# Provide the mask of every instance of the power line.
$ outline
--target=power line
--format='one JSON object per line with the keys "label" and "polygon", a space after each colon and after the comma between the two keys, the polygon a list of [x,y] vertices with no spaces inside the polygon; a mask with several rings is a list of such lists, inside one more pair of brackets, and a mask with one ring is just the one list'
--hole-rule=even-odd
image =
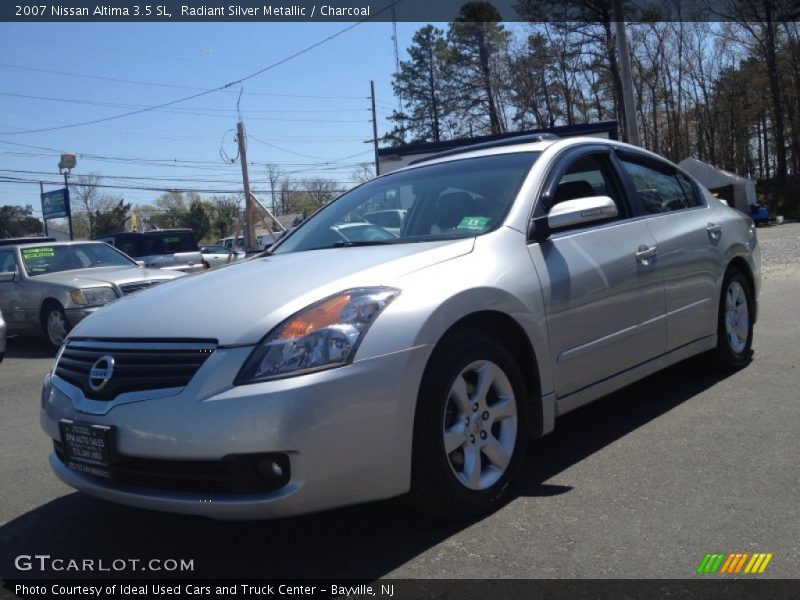
{"label": "power line", "polygon": [[[67,76],[131,84],[158,87],[199,91],[205,90],[203,88],[156,82],[151,82],[85,74],[75,73],[17,65],[5,63],[0,63],[0,67]],[[245,95],[311,99],[329,100],[334,99],[366,99],[362,96],[326,96],[250,91],[245,91]]]}
{"label": "power line", "polygon": [[192,95],[140,109],[121,114],[83,122],[45,128],[0,133],[0,135],[14,135],[59,130],[109,121],[168,107],[183,102],[210,94],[242,83],[288,62],[340,36],[361,24],[376,17],[392,7],[387,6],[373,14],[305,48],[267,66],[239,79]]}
{"label": "power line", "polygon": [[[197,112],[201,110],[210,110],[208,109],[172,109],[150,108],[145,106],[97,101],[37,96],[5,92],[0,92],[0,96],[5,96],[45,101],[62,102],[72,104],[80,104],[116,108],[137,108],[143,110],[152,110],[156,112],[161,112],[191,116],[201,116],[205,117],[229,119],[230,115],[218,114],[210,114],[206,112]],[[247,119],[267,121],[294,122],[333,123],[358,123],[369,122],[366,120],[311,119],[276,118],[259,117],[252,116]],[[101,119],[91,123],[100,123]],[[40,129],[35,131],[46,131],[46,129]],[[91,124],[89,121],[81,125]],[[54,129],[61,129],[60,125]],[[214,110],[224,110],[222,109],[210,109]]]}
{"label": "power line", "polygon": [[[95,160],[102,160],[114,162],[135,163],[145,165],[150,164],[154,166],[179,166],[183,168],[203,168],[207,165],[219,167],[223,165],[219,161],[158,158],[130,157],[115,157],[85,153],[74,153],[80,158]],[[371,152],[367,150],[339,158],[317,163],[284,163],[273,161],[262,162],[258,161],[248,161],[248,165],[261,166],[275,165],[282,166],[297,166],[308,167],[329,165]],[[61,150],[48,147],[0,140],[0,143],[21,147],[47,151],[60,154]]]}
{"label": "power line", "polygon": [[[139,190],[144,191],[186,193],[235,194],[243,194],[242,188],[232,189],[216,189],[212,188],[206,189],[179,187],[162,187],[106,184],[92,184],[93,187],[111,189]],[[63,180],[47,181],[35,179],[15,177],[0,175],[0,183],[20,184],[18,183],[35,184],[41,183],[45,185],[63,185]],[[285,190],[270,188],[260,188],[251,190],[255,193],[280,193],[281,191],[296,192],[301,192],[316,191],[316,188],[306,186],[305,187],[292,183],[291,187]]]}

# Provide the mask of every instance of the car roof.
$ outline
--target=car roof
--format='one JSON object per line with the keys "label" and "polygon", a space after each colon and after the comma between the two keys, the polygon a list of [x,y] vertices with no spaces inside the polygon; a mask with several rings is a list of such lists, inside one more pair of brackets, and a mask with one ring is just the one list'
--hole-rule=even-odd
{"label": "car roof", "polygon": [[88,244],[105,244],[105,242],[93,240],[57,241],[51,238],[45,238],[35,241],[27,241],[22,243],[6,244],[6,246],[24,248],[22,247],[38,246],[46,243],[49,246],[70,246]]}
{"label": "car roof", "polygon": [[55,238],[49,237],[45,237],[34,236],[30,237],[10,238],[0,238],[0,247],[5,246],[12,246],[24,244],[28,243],[55,242]]}
{"label": "car roof", "polygon": [[632,145],[616,140],[587,136],[577,136],[565,138],[547,139],[530,142],[516,140],[500,145],[493,145],[488,147],[482,144],[458,148],[442,153],[432,155],[424,159],[417,160],[405,167],[379,176],[384,177],[400,172],[431,165],[465,159],[523,152],[542,152],[551,148],[559,150],[585,145],[604,145],[626,150],[664,162],[674,163],[644,148]]}

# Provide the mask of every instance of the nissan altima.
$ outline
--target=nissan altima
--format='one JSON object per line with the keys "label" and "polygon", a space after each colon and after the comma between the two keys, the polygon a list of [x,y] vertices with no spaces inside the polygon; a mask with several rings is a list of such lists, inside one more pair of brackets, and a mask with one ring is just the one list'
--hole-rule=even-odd
{"label": "nissan altima", "polygon": [[[49,460],[59,479],[88,494],[126,505],[229,519],[279,517],[402,495],[423,509],[440,515],[469,516],[492,510],[508,499],[525,466],[527,439],[550,433],[561,415],[690,356],[703,353],[710,368],[737,369],[749,363],[760,282],[760,250],[751,218],[726,206],[676,166],[647,151],[606,139],[529,136],[469,147],[432,156],[361,185],[326,206],[263,255],[201,277],[181,279],[101,308],[71,331],[43,385],[40,423],[54,444]],[[351,239],[339,233],[378,210],[405,211],[400,234]],[[227,301],[209,318],[221,290]]]}

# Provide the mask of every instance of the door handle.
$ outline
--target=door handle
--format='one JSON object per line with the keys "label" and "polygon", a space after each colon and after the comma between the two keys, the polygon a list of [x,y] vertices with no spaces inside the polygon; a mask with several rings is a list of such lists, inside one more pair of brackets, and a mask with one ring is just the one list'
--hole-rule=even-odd
{"label": "door handle", "polygon": [[708,223],[707,228],[707,233],[711,241],[712,242],[716,242],[720,240],[722,231],[721,226],[713,223]]}
{"label": "door handle", "polygon": [[635,255],[637,261],[644,266],[648,266],[652,260],[656,258],[657,254],[657,246],[652,246],[640,245],[638,250]]}

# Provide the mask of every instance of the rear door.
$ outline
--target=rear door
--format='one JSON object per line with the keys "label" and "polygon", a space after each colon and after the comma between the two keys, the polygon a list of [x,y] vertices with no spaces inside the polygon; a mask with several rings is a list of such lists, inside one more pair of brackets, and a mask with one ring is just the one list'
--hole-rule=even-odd
{"label": "rear door", "polygon": [[717,325],[717,281],[721,259],[720,242],[722,233],[720,224],[714,222],[705,200],[693,181],[669,163],[636,153],[616,151],[622,170],[626,175],[636,211],[642,216],[657,242],[658,254],[655,266],[665,285],[667,336],[667,351],[672,350],[702,338],[715,334]]}
{"label": "rear door", "polygon": [[620,213],[620,218],[576,229],[553,233],[543,242],[529,244],[529,251],[537,271],[544,297],[555,377],[556,394],[560,399],[657,356],[665,351],[665,310],[663,284],[650,257],[655,252],[656,240],[643,220],[634,218],[617,175],[613,168],[609,148],[601,146],[565,156],[554,168],[546,180],[544,191],[534,210],[534,217],[542,217],[558,202],[581,197],[603,195],[613,198]]}
{"label": "rear door", "polygon": [[21,268],[18,264],[13,248],[0,250],[0,272],[17,272],[16,279],[12,282],[0,282],[0,310],[6,323],[9,332],[24,330],[30,327],[29,315],[25,305],[24,288],[22,280]]}

